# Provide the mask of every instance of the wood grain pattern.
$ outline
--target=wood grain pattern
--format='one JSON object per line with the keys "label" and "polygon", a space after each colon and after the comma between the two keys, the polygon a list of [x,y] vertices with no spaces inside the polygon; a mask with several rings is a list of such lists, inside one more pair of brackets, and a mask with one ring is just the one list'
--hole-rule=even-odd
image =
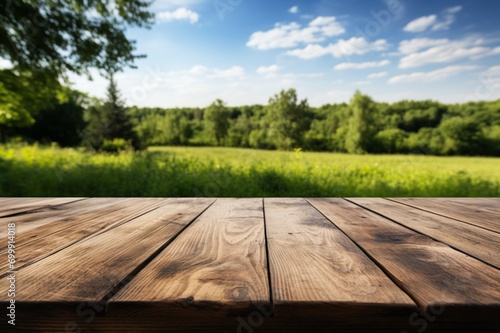
{"label": "wood grain pattern", "polygon": [[407,227],[427,235],[488,263],[500,269],[500,234],[472,225],[458,222],[454,220],[394,202],[378,198],[355,198],[349,200],[360,205],[385,216]]}
{"label": "wood grain pattern", "polygon": [[[162,206],[117,227],[75,244],[18,271],[17,276],[16,304],[22,304],[19,308],[19,315],[34,318],[43,318],[44,314],[61,315],[65,313],[74,314],[84,302],[93,302],[103,311],[103,301],[132,274],[151,256],[168,244],[169,240],[181,231],[213,201],[212,199],[171,199]],[[7,290],[7,279],[1,279],[0,289]],[[0,300],[2,307],[6,302],[6,293],[2,293]]]}
{"label": "wood grain pattern", "polygon": [[55,206],[84,199],[85,198],[9,198],[0,201],[0,217],[4,217],[10,215],[17,214],[34,210],[39,209],[44,207]]}
{"label": "wood grain pattern", "polygon": [[[68,203],[65,198],[0,198],[0,211],[18,211],[0,218],[0,228],[14,221],[17,226],[16,332],[387,332],[497,332],[500,323],[500,270],[472,255],[494,261],[498,253],[498,232],[494,231],[500,211],[498,198],[374,199],[245,199],[88,198]],[[8,290],[4,261],[0,262],[0,290]],[[0,294],[0,307],[6,309],[8,297],[6,292]],[[0,323],[0,331],[10,332],[5,320]],[[51,206],[45,202],[64,203]]]}
{"label": "wood grain pattern", "polygon": [[[34,241],[45,236],[49,233],[62,230],[73,225],[77,222],[85,221],[89,215],[94,217],[98,215],[101,208],[118,204],[127,199],[105,198],[91,198],[56,206],[44,206],[30,212],[0,219],[0,228],[1,232],[5,233],[7,229],[7,225],[12,222],[16,223],[17,243],[19,245]],[[0,240],[0,251],[4,251],[6,247],[6,240],[4,234],[0,233],[2,237]],[[54,228],[48,227],[42,228],[42,226],[56,222]],[[35,231],[28,233],[28,231],[36,228],[40,228]]]}
{"label": "wood grain pattern", "polygon": [[[389,200],[402,203],[428,211],[447,217],[481,227],[493,231],[500,233],[500,198],[496,199],[490,198],[486,199],[482,198],[481,199],[469,198],[465,199],[445,198],[392,198]],[[493,200],[493,205],[489,202]]]}
{"label": "wood grain pattern", "polygon": [[500,323],[497,315],[500,308],[500,271],[477,260],[453,249],[442,243],[397,224],[367,210],[342,199],[309,199],[309,202],[319,209],[322,213],[368,253],[404,290],[408,292],[421,308],[426,311],[438,307],[447,309],[441,316],[451,316],[455,318],[467,318],[474,321],[480,318]]}
{"label": "wood grain pattern", "polygon": [[[17,235],[16,240],[16,246],[17,258],[16,267],[20,268],[49,256],[79,241],[110,229],[144,214],[166,203],[170,199],[89,199],[95,205],[93,209],[82,204],[83,209],[66,210],[61,214],[54,215],[54,210],[48,217],[49,223]],[[4,276],[8,270],[8,262],[0,262],[0,276]],[[30,215],[26,218],[36,220],[36,215]],[[6,255],[5,246],[0,255]]]}
{"label": "wood grain pattern", "polygon": [[[347,237],[313,207],[303,199],[265,199],[265,209],[271,272],[272,289],[276,315],[304,315],[304,311],[322,317],[328,317],[338,315],[346,318],[359,316],[376,309],[388,312],[393,309],[412,309],[416,304],[403,292]],[[308,307],[300,306],[308,303]]]}
{"label": "wood grain pattern", "polygon": [[174,318],[179,316],[188,317],[203,310],[206,316],[247,313],[259,306],[270,307],[267,269],[262,199],[219,199],[127,285],[114,297],[108,303],[108,315],[160,316]]}

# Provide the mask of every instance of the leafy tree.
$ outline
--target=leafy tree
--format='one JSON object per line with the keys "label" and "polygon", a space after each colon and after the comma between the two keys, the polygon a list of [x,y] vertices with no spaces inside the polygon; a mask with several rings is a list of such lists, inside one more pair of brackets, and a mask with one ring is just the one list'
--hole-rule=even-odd
{"label": "leafy tree", "polygon": [[83,114],[88,98],[86,95],[68,88],[64,88],[59,97],[61,102],[54,107],[40,111],[36,117],[34,125],[27,130],[28,134],[33,140],[44,142],[55,142],[62,146],[76,146],[80,144],[82,137],[82,133],[86,124],[83,118]]}
{"label": "leafy tree", "polygon": [[484,151],[483,154],[486,155],[496,156],[500,156],[500,125],[495,125],[484,129],[484,142],[482,142],[482,146]]}
{"label": "leafy tree", "polygon": [[405,144],[409,153],[412,154],[439,155],[443,155],[443,148],[445,144],[445,138],[440,130],[436,128],[423,128],[417,133],[411,133],[407,139]]}
{"label": "leafy tree", "polygon": [[250,147],[250,141],[249,143],[250,134],[252,131],[252,124],[250,118],[247,114],[244,114],[239,116],[236,120],[233,121],[229,130],[229,144],[233,147]]}
{"label": "leafy tree", "polygon": [[405,142],[408,136],[408,133],[400,129],[396,128],[392,128],[381,131],[376,134],[374,138],[376,145],[373,149],[375,153],[391,153],[402,152],[406,149]]}
{"label": "leafy tree", "polygon": [[470,118],[466,119],[457,117],[453,117],[447,119],[442,122],[439,128],[446,139],[442,153],[448,155],[448,154],[465,155],[472,155],[481,154],[481,144],[484,140],[480,129],[477,123]]}
{"label": "leafy tree", "polygon": [[433,106],[427,109],[412,109],[406,110],[404,114],[402,123],[400,127],[404,130],[408,132],[418,132],[421,128],[428,127],[437,127],[441,120],[443,113],[443,109]]}
{"label": "leafy tree", "polygon": [[327,104],[316,110],[314,110],[314,119],[311,124],[310,129],[306,134],[306,141],[305,148],[312,150],[343,151],[344,142],[343,133],[342,133],[345,128],[344,122],[348,117],[350,111],[345,103],[333,105]]}
{"label": "leafy tree", "polygon": [[295,148],[302,147],[304,135],[310,124],[307,112],[309,108],[307,100],[302,100],[299,104],[296,89],[290,89],[287,91],[283,90],[270,99],[266,111],[266,118],[269,128],[269,136],[273,139],[272,143],[279,149],[289,150]]}
{"label": "leafy tree", "polygon": [[364,153],[369,151],[369,147],[373,136],[372,130],[370,127],[372,117],[375,110],[375,105],[373,101],[369,96],[365,95],[358,91],[357,91],[352,99],[350,103],[351,115],[349,122],[349,127],[346,139],[346,148],[349,153]]}
{"label": "leafy tree", "polygon": [[126,67],[133,67],[134,60],[144,56],[135,54],[135,41],[128,39],[125,35],[126,26],[148,27],[152,24],[153,14],[147,10],[151,2],[147,0],[1,0],[0,4],[0,57],[12,62],[13,68],[0,74],[0,126],[26,126],[32,124],[37,111],[47,108],[40,103],[39,96],[43,96],[48,89],[58,86],[60,77],[65,78],[68,72],[89,75],[89,68],[96,68],[105,73],[114,73]]}
{"label": "leafy tree", "polygon": [[52,0],[3,0],[0,5],[0,57],[11,60],[16,69],[32,71],[42,70],[57,76],[64,74],[68,71],[79,73],[88,73],[88,68],[97,68],[113,73],[125,67],[132,65],[135,59],[142,56],[133,54],[135,48],[134,41],[127,39],[124,32],[127,26],[149,27],[152,23],[154,15],[147,10],[151,2],[147,0],[69,0],[64,1]]}
{"label": "leafy tree", "polygon": [[218,99],[208,107],[205,111],[204,117],[207,129],[211,135],[215,138],[218,145],[221,145],[224,140],[228,134],[230,123],[230,112],[225,106],[223,100]]}
{"label": "leafy tree", "polygon": [[19,72],[9,69],[0,70],[0,126],[5,127],[10,127],[14,126],[19,127],[32,125],[35,122],[34,117],[41,109],[48,109],[58,104],[57,93],[61,88],[60,84],[51,80],[47,80],[45,76],[35,72]]}
{"label": "leafy tree", "polygon": [[135,149],[139,149],[140,145],[138,137],[134,130],[133,124],[126,110],[122,101],[115,81],[111,74],[107,95],[107,100],[102,105],[92,106],[89,109],[89,123],[84,134],[84,143],[89,146],[95,149],[99,149],[105,140],[123,139],[130,142]]}

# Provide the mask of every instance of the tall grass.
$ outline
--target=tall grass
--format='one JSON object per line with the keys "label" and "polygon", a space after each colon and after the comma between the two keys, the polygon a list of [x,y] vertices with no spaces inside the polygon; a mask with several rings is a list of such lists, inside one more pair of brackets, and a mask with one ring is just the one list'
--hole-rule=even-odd
{"label": "tall grass", "polygon": [[183,197],[210,196],[214,197],[329,196],[500,196],[500,159],[488,158],[452,158],[417,156],[385,156],[290,152],[278,152],[222,148],[153,148],[146,152],[137,153],[125,152],[118,155],[108,154],[94,154],[73,149],[62,149],[55,147],[19,146],[0,146],[0,196],[142,196]]}

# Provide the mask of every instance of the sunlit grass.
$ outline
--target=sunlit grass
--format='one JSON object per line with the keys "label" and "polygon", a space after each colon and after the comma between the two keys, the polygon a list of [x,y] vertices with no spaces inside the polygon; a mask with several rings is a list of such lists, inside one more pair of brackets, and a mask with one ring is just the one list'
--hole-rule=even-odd
{"label": "sunlit grass", "polygon": [[24,146],[0,146],[0,195],[5,196],[210,196],[218,197],[289,196],[500,196],[500,158],[472,158],[456,157],[348,155],[340,154],[266,151],[224,148],[201,148],[155,147],[141,153],[95,154],[77,150],[52,147]]}

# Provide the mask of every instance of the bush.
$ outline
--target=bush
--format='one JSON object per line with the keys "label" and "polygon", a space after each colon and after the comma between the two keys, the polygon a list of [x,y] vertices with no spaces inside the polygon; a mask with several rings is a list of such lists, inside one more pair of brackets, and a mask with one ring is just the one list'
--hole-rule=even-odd
{"label": "bush", "polygon": [[101,151],[107,152],[110,153],[118,153],[124,151],[132,151],[133,149],[132,143],[131,140],[126,140],[122,138],[116,138],[112,140],[109,140],[105,139],[101,147]]}

